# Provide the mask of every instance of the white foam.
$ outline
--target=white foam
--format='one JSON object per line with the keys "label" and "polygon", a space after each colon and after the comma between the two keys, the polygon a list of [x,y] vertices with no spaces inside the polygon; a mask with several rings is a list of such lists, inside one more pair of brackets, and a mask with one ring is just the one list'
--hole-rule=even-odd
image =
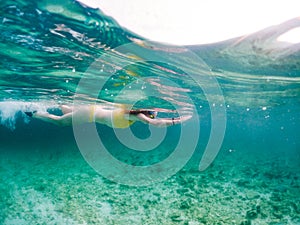
{"label": "white foam", "polygon": [[41,111],[45,112],[46,111],[48,107],[54,106],[55,105],[44,102],[34,102],[14,101],[2,101],[4,102],[0,102],[0,125],[6,126],[7,127],[12,130],[15,129],[17,119],[22,119],[26,124],[29,120],[29,119],[24,113],[24,112],[29,111],[31,112],[36,110],[37,111]]}

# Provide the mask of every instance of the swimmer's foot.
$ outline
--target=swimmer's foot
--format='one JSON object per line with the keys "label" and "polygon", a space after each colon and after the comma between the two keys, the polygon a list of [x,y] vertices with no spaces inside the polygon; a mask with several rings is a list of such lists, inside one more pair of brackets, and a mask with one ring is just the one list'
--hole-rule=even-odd
{"label": "swimmer's foot", "polygon": [[32,117],[33,117],[33,116],[37,111],[36,110],[31,112],[27,111],[29,112],[24,112],[27,116]]}

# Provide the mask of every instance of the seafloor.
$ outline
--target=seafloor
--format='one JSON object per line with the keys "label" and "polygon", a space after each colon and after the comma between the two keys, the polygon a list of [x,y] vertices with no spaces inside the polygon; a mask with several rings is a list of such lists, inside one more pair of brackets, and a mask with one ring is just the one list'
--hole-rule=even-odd
{"label": "seafloor", "polygon": [[[55,146],[49,139],[49,143],[30,144],[31,149],[21,149],[22,143],[12,143],[5,146],[14,146],[15,149],[1,149],[0,166],[0,224],[91,224],[180,224],[198,225],[203,224],[236,224],[240,225],[253,224],[265,225],[276,224],[300,224],[300,185],[299,156],[285,155],[279,152],[270,155],[253,153],[242,149],[228,150],[224,149],[210,168],[203,172],[199,172],[191,166],[186,168],[166,181],[145,187],[130,187],[117,184],[103,178],[94,171],[84,160],[74,144]],[[52,148],[47,149],[46,144]]]}

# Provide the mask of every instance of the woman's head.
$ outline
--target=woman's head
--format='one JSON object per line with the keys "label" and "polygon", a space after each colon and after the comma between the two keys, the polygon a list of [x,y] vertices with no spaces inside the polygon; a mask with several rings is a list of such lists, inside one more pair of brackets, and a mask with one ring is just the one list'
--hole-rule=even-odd
{"label": "woman's head", "polygon": [[136,115],[141,113],[148,117],[152,119],[156,118],[157,114],[157,112],[152,110],[130,110],[130,114],[132,115]]}
{"label": "woman's head", "polygon": [[150,118],[152,119],[156,118],[157,114],[157,112],[155,111],[145,111],[144,115],[145,115]]}

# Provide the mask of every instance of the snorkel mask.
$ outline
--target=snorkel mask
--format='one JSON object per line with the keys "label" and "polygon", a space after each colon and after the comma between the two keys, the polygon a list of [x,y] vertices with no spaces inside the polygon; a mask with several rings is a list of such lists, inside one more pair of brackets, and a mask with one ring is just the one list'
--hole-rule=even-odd
{"label": "snorkel mask", "polygon": [[157,113],[154,111],[148,111],[148,114],[151,119],[154,119],[156,117]]}

